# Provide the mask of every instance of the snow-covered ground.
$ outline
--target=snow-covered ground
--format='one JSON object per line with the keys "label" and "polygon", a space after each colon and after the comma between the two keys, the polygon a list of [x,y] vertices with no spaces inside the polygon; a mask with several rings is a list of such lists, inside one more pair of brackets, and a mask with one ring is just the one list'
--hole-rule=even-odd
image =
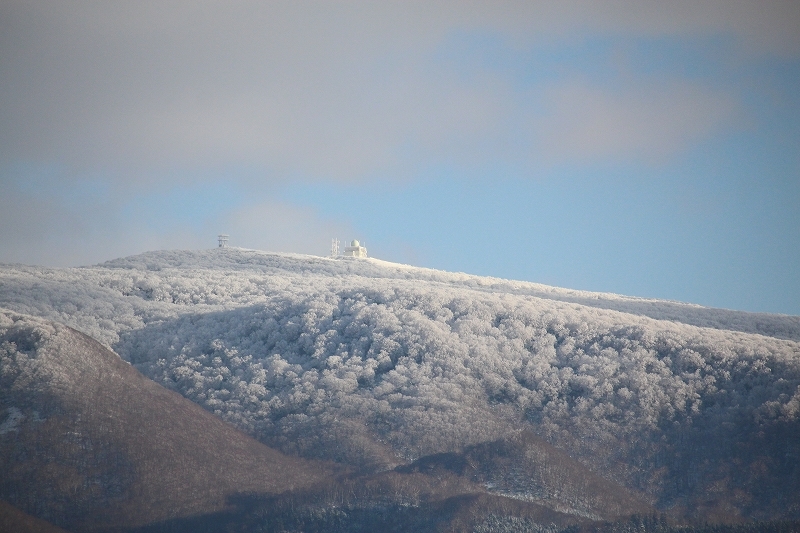
{"label": "snow-covered ground", "polygon": [[[374,260],[343,260],[231,249],[151,252],[90,267],[60,269],[13,265],[0,266],[0,307],[62,322],[106,344],[151,378],[175,390],[268,443],[287,451],[380,469],[424,455],[495,439],[528,428],[627,484],[655,494],[678,466],[674,454],[684,458],[679,468],[697,471],[682,482],[691,486],[725,478],[713,459],[720,454],[735,454],[750,433],[797,425],[800,418],[800,317],[736,312],[680,303],[563,289],[537,284],[417,268]],[[690,460],[680,451],[689,445],[693,451]]]}

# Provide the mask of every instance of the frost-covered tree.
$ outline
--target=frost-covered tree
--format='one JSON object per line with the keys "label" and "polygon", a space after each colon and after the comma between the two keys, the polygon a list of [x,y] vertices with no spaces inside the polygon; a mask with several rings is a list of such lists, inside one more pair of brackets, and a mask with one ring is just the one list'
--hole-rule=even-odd
{"label": "frost-covered tree", "polygon": [[[151,378],[175,390],[269,444],[294,453],[337,460],[377,470],[433,453],[455,450],[529,429],[608,475],[668,506],[679,495],[732,491],[731,487],[756,487],[767,478],[796,495],[800,476],[800,318],[726,312],[689,305],[578,292],[531,284],[411,268],[368,260],[357,262],[231,250],[151,253],[82,269],[2,268],[0,306],[61,321],[106,343]],[[746,465],[731,472],[730,464]]]}

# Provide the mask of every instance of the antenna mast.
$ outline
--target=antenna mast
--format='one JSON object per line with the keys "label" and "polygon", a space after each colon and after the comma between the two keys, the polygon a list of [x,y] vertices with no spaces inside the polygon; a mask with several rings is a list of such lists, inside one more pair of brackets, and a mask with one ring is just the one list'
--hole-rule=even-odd
{"label": "antenna mast", "polygon": [[337,238],[333,238],[332,240],[331,247],[331,258],[335,258],[339,256],[339,248],[340,242]]}

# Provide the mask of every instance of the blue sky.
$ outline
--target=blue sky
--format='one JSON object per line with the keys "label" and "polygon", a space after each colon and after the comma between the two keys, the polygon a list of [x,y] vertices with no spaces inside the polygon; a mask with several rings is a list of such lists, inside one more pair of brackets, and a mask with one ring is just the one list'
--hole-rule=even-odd
{"label": "blue sky", "polygon": [[671,299],[742,310],[800,314],[800,24],[800,5],[795,2],[389,2],[383,3],[143,2],[130,5],[60,4],[8,1],[0,9],[0,261],[62,266],[86,264],[153,249],[213,247],[218,233],[229,232],[233,246],[326,255],[331,237],[363,239],[374,257],[422,266],[541,282],[565,287]]}

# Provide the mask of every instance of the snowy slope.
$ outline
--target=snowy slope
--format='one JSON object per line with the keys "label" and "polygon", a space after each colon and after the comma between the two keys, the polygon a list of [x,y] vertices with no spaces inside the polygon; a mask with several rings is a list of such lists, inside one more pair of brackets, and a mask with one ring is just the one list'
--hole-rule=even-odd
{"label": "snowy slope", "polygon": [[712,505],[704,500],[710,493],[734,514],[800,513],[800,431],[800,317],[742,313],[685,304],[561,289],[535,284],[436,271],[371,260],[341,260],[231,249],[153,252],[85,268],[59,269],[6,265],[0,269],[0,307],[59,321],[90,335],[113,349],[143,372],[269,444],[290,452],[331,459],[379,470],[435,453],[456,450],[528,429],[664,507]]}
{"label": "snowy slope", "polygon": [[[568,302],[704,327],[761,334],[778,338],[800,340],[800,316],[754,313],[702,307],[694,304],[567,289],[532,283],[441,271],[387,262],[372,258],[357,261],[335,260],[306,255],[269,253],[242,249],[229,248],[200,251],[158,251],[110,261],[98,266],[73,269],[52,269],[19,265],[0,265],[0,288],[3,301],[22,305],[37,305],[31,298],[13,294],[14,288],[27,287],[26,282],[48,291],[56,287],[61,294],[69,280],[98,280],[109,277],[109,269],[125,269],[137,271],[140,275],[124,277],[128,283],[144,283],[155,278],[141,275],[141,271],[157,272],[175,269],[182,272],[184,278],[205,278],[212,270],[221,273],[240,273],[247,271],[275,276],[311,275],[324,277],[357,276],[379,279],[414,280],[488,292],[530,296],[551,300]],[[194,303],[241,305],[249,295],[251,301],[257,301],[257,294],[217,294],[193,293]],[[103,286],[75,287],[71,298],[80,297],[79,291],[95,291]],[[116,295],[101,291],[83,296],[107,299]],[[146,292],[150,288],[143,286],[133,289]],[[181,287],[171,287],[172,292],[179,291]]]}

